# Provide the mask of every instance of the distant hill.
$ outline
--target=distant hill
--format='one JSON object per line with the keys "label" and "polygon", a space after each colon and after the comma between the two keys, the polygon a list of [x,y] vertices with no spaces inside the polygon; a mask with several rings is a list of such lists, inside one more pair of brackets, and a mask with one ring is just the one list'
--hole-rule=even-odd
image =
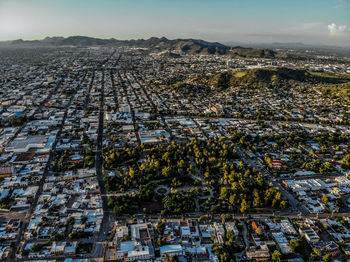
{"label": "distant hill", "polygon": [[267,49],[247,48],[238,46],[230,49],[229,52],[228,52],[231,57],[243,57],[252,58],[256,57],[263,58],[271,58],[275,57],[276,53],[275,51],[268,49]]}
{"label": "distant hill", "polygon": [[230,47],[224,45],[216,42],[209,42],[201,40],[193,39],[180,39],[170,40],[164,37],[160,38],[153,37],[146,40],[142,39],[138,40],[131,40],[123,41],[123,43],[127,45],[132,46],[143,48],[147,48],[160,51],[165,50],[180,52],[191,54],[202,54],[206,55],[211,54],[216,54],[221,55],[226,53],[230,48]]}
{"label": "distant hill", "polygon": [[178,53],[175,53],[168,50],[164,51],[163,51],[158,54],[159,55],[164,58],[179,58],[182,56]]}
{"label": "distant hill", "polygon": [[294,86],[303,84],[317,86],[324,95],[330,97],[343,99],[349,102],[350,100],[350,77],[346,75],[342,75],[333,73],[321,73],[311,72],[305,69],[298,69],[282,67],[278,67],[276,68],[272,68],[254,69],[235,72],[231,71],[216,74],[207,79],[208,83],[218,91],[224,90],[230,87],[240,86],[258,89],[263,87],[272,88],[293,88]]}
{"label": "distant hill", "polygon": [[47,37],[42,40],[36,40],[28,41],[20,39],[12,41],[1,42],[0,45],[13,46],[80,46],[84,47],[93,46],[128,46],[148,49],[161,52],[166,50],[170,52],[190,54],[207,55],[227,55],[233,57],[274,57],[275,53],[274,51],[266,49],[261,49],[238,47],[232,48],[217,42],[209,42],[197,39],[177,39],[171,40],[164,37],[160,38],[152,37],[148,39],[126,40],[119,40],[112,38],[108,39],[104,39],[82,36],[71,36],[66,38],[60,37]]}
{"label": "distant hill", "polygon": [[82,46],[94,46],[113,45],[117,45],[118,43],[118,41],[117,40],[112,38],[110,39],[102,39],[89,37],[83,36],[72,36],[65,38],[57,40],[59,41],[54,42],[54,44],[59,45],[63,45]]}

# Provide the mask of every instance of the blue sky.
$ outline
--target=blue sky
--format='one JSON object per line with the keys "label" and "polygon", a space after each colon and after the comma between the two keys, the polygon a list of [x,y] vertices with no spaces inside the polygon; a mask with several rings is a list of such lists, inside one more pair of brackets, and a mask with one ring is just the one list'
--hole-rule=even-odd
{"label": "blue sky", "polygon": [[58,36],[81,35],[109,38],[113,37],[118,39],[147,38],[153,36],[165,36],[169,38],[199,38],[212,41],[251,43],[290,42],[299,42],[317,44],[344,45],[350,46],[350,0],[203,0],[0,0],[0,40],[22,39],[40,39],[46,36]]}

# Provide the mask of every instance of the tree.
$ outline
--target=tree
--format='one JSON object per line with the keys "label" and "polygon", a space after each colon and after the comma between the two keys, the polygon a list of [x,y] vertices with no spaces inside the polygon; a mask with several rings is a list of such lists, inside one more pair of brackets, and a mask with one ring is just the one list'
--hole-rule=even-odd
{"label": "tree", "polygon": [[327,253],[329,254],[325,254],[323,257],[323,261],[327,262],[330,261],[331,255],[332,254]]}
{"label": "tree", "polygon": [[163,221],[159,223],[158,224],[156,228],[157,232],[159,235],[163,235],[163,233],[165,229],[165,224]]}
{"label": "tree", "polygon": [[163,200],[162,200],[165,211],[172,213],[181,213],[188,212],[192,211],[195,207],[195,203],[193,199],[190,195],[182,196],[179,192],[175,191],[163,198]]}
{"label": "tree", "polygon": [[289,245],[293,251],[296,251],[297,249],[300,245],[300,241],[295,239],[291,239],[289,242]]}
{"label": "tree", "polygon": [[275,261],[280,262],[281,260],[281,256],[282,256],[280,252],[277,250],[275,250],[272,254],[272,260]]}
{"label": "tree", "polygon": [[71,224],[72,225],[73,225],[75,221],[74,217],[69,217],[66,222],[67,225]]}
{"label": "tree", "polygon": [[325,195],[323,195],[321,199],[322,203],[325,205],[329,204],[328,203],[328,197]]}
{"label": "tree", "polygon": [[253,192],[254,198],[253,203],[253,207],[259,207],[261,203],[261,202],[258,190],[256,189],[254,189]]}
{"label": "tree", "polygon": [[329,162],[325,162],[320,169],[320,173],[323,173],[331,171],[334,169],[333,165]]}
{"label": "tree", "polygon": [[227,244],[230,245],[235,241],[236,237],[233,231],[228,231],[226,234]]}
{"label": "tree", "polygon": [[230,188],[226,187],[222,187],[220,193],[220,199],[228,199],[229,197],[231,192],[229,191],[231,191]]}
{"label": "tree", "polygon": [[262,230],[259,226],[256,230],[256,232],[259,236],[260,235],[262,234]]}
{"label": "tree", "polygon": [[169,262],[176,262],[180,260],[176,257],[176,256],[172,256],[169,258]]}
{"label": "tree", "polygon": [[146,166],[145,164],[141,164],[139,168],[140,172],[141,171],[145,170]]}
{"label": "tree", "polygon": [[30,249],[30,251],[34,253],[39,251],[43,249],[41,248],[44,247],[40,244],[34,244]]}
{"label": "tree", "polygon": [[337,208],[342,209],[344,205],[341,197],[339,197],[335,200],[335,204]]}
{"label": "tree", "polygon": [[232,194],[229,198],[229,200],[230,204],[235,205],[236,203],[236,194]]}
{"label": "tree", "polygon": [[309,261],[319,261],[318,255],[313,252],[312,252],[309,257]]}
{"label": "tree", "polygon": [[241,213],[244,213],[248,208],[249,210],[249,205],[245,199],[243,199],[241,203],[241,210],[240,208]]}
{"label": "tree", "polygon": [[134,177],[135,172],[133,168],[129,167],[129,175],[131,178],[135,178]]}
{"label": "tree", "polygon": [[209,215],[201,215],[203,216],[199,217],[198,222],[207,221],[209,220]]}
{"label": "tree", "polygon": [[350,154],[346,154],[348,155],[345,155],[341,162],[341,167],[345,169],[349,169],[350,167]]}
{"label": "tree", "polygon": [[81,220],[83,224],[85,224],[88,218],[89,217],[83,216],[82,216]]}
{"label": "tree", "polygon": [[114,215],[116,215],[117,216],[121,214],[121,211],[119,207],[118,206],[114,206],[113,211]]}
{"label": "tree", "polygon": [[282,200],[280,204],[280,208],[282,209],[286,209],[288,204],[288,202],[284,200]]}
{"label": "tree", "polygon": [[162,171],[162,175],[166,177],[168,177],[170,173],[170,166],[167,166],[163,168]]}

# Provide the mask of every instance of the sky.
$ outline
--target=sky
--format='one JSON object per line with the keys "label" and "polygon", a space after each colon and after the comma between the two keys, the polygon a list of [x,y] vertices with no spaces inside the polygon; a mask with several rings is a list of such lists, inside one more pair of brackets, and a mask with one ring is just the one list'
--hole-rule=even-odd
{"label": "sky", "polygon": [[134,39],[164,36],[171,39],[178,38],[195,38],[226,43],[268,43],[279,42],[288,43],[301,42],[307,44],[350,46],[350,0],[0,0],[0,41],[19,39],[31,40],[36,39],[42,39],[48,36],[65,36],[80,35],[103,38]]}

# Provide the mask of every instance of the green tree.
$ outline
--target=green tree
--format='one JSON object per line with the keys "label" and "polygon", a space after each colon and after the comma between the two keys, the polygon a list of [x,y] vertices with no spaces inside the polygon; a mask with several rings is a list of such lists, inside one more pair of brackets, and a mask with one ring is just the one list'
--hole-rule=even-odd
{"label": "green tree", "polygon": [[73,225],[75,221],[74,217],[69,217],[66,222],[67,225]]}
{"label": "green tree", "polygon": [[330,261],[331,257],[331,254],[327,253],[329,254],[325,254],[322,259],[324,259],[322,260],[326,262]]}
{"label": "green tree", "polygon": [[291,239],[289,242],[289,245],[293,251],[296,251],[300,245],[300,241],[295,239]]}
{"label": "green tree", "polygon": [[288,202],[284,200],[283,199],[280,203],[280,208],[282,209],[286,209],[288,205]]}
{"label": "green tree", "polygon": [[223,199],[224,200],[229,198],[231,192],[230,188],[226,187],[222,187],[220,191],[220,199]]}
{"label": "green tree", "polygon": [[272,260],[275,261],[280,262],[281,260],[282,255],[281,254],[278,250],[275,250],[272,254]]}
{"label": "green tree", "polygon": [[350,154],[348,154],[344,156],[341,162],[341,167],[345,169],[350,169]]}
{"label": "green tree", "polygon": [[261,202],[258,190],[256,189],[254,189],[253,192],[254,199],[253,202],[253,207],[259,207],[261,204]]}
{"label": "green tree", "polygon": [[321,199],[322,203],[325,205],[327,205],[329,200],[328,201],[328,197],[325,195],[323,195]]}
{"label": "green tree", "polygon": [[132,178],[134,178],[135,172],[133,168],[131,167],[129,167],[129,176]]}
{"label": "green tree", "polygon": [[163,235],[163,233],[165,229],[165,224],[163,221],[159,223],[158,224],[156,228],[157,232],[159,235]]}
{"label": "green tree", "polygon": [[320,166],[320,173],[323,173],[333,171],[334,167],[332,166],[334,165],[329,162],[325,162],[325,164],[324,162],[321,168]]}
{"label": "green tree", "polygon": [[167,167],[163,167],[162,170],[162,175],[166,177],[168,177],[170,175],[170,171],[171,167],[169,166],[165,166]]}
{"label": "green tree", "polygon": [[249,205],[247,201],[244,199],[243,199],[241,203],[241,208],[240,209],[241,213],[244,213],[248,208],[249,210]]}

